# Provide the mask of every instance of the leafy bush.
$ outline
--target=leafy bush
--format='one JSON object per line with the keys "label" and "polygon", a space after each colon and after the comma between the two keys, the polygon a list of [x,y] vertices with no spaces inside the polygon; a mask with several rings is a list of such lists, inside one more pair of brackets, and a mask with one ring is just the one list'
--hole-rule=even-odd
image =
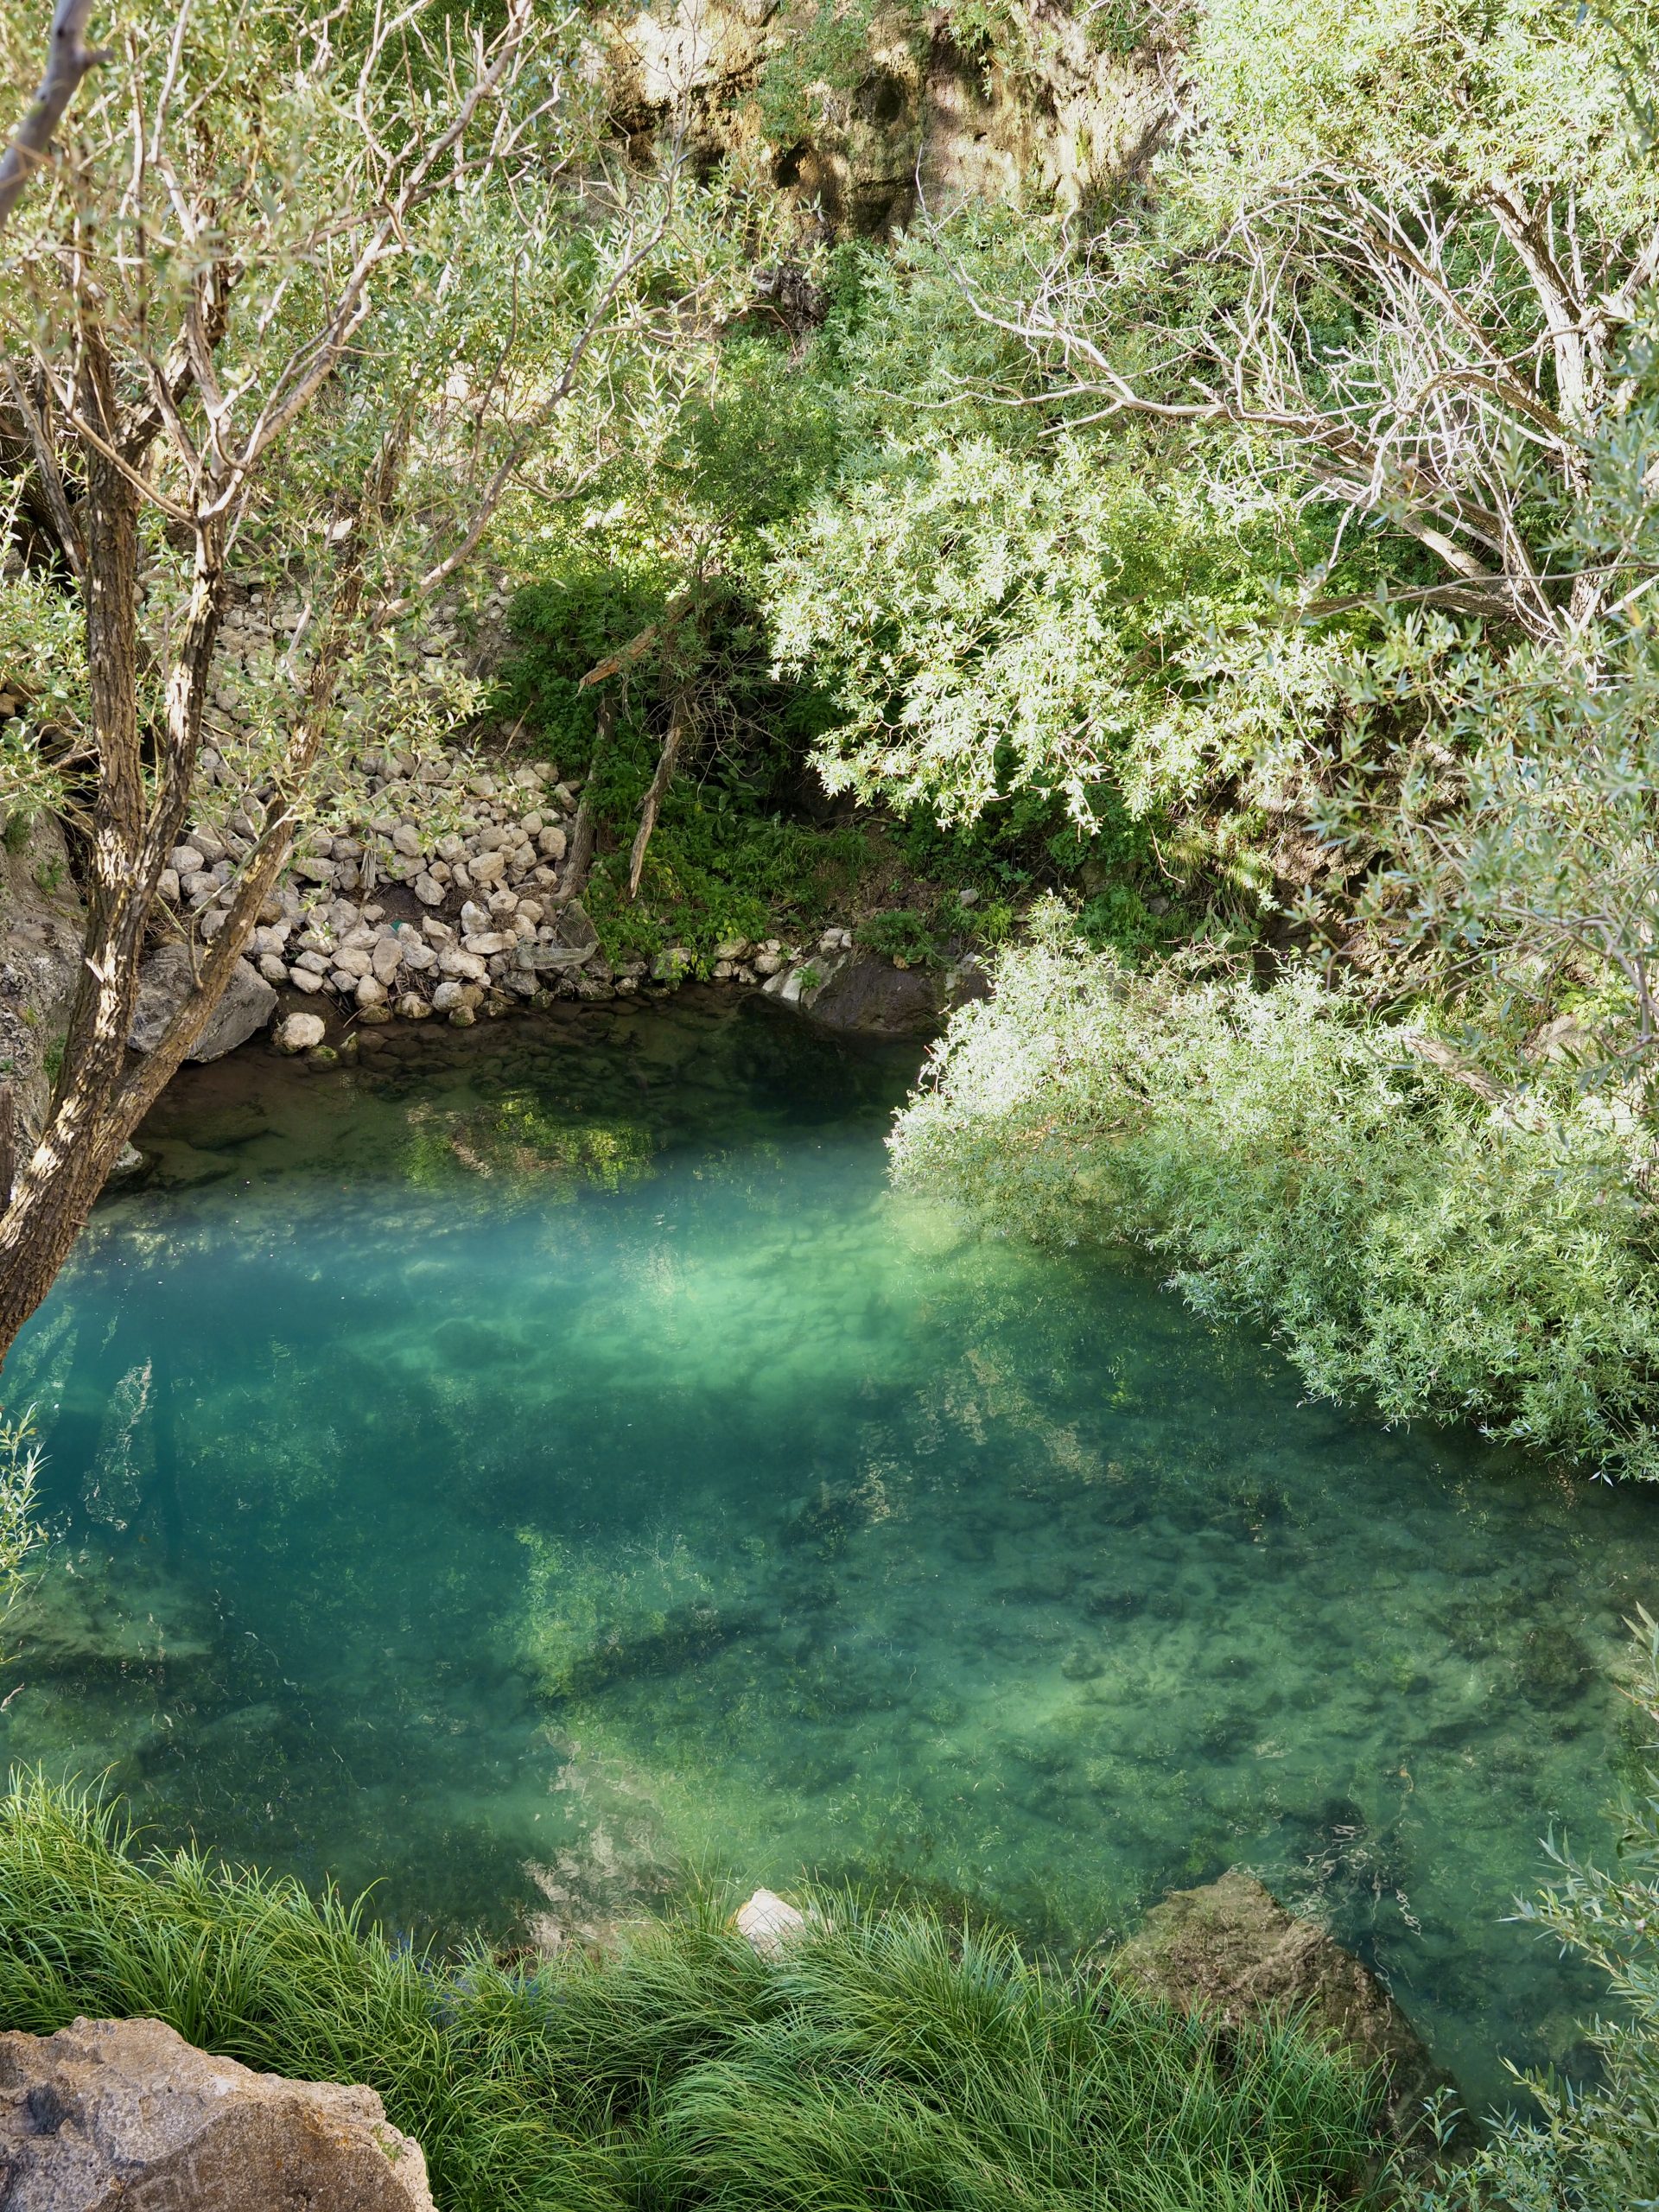
{"label": "leafy bush", "polygon": [[[1605,1970],[1621,2009],[1618,2017],[1597,2024],[1592,2037],[1603,2065],[1599,2079],[1578,2090],[1550,2077],[1522,2077],[1542,2116],[1535,2121],[1508,2118],[1469,2167],[1424,2197],[1422,2212],[1651,2212],[1659,2202],[1659,1746],[1649,1738],[1637,1787],[1628,1796],[1620,1821],[1617,1872],[1605,1873],[1552,1847],[1560,1884],[1520,1908],[1517,1917]],[[1659,1728],[1659,1624],[1642,1613],[1632,1701],[1649,1726]]]}
{"label": "leafy bush", "polygon": [[1205,1314],[1267,1319],[1316,1393],[1373,1401],[1388,1417],[1473,1417],[1491,1433],[1630,1476],[1659,1477],[1659,1294],[1652,1211],[1632,1171],[1630,1131],[1605,1103],[1536,1091],[1502,1109],[1488,1105],[1415,1054],[1408,1022],[1370,1020],[1357,1000],[1302,970],[1264,991],[1241,979],[1194,985],[1163,963],[1134,973],[1112,955],[1090,956],[1051,913],[1033,945],[1001,957],[996,997],[959,1013],[893,1139],[900,1173],[939,1183],[1042,1237],[1132,1241],[1176,1262],[1175,1282]]}
{"label": "leafy bush", "polygon": [[1370,2143],[1372,2088],[1363,2072],[1285,2024],[1225,2030],[1170,2013],[1099,1976],[1039,1972],[1000,1936],[951,1932],[921,1910],[874,1916],[842,1898],[772,1965],[709,1911],[632,1929],[607,1960],[566,1953],[533,1967],[504,1967],[480,1954],[451,1964],[386,1941],[353,1907],[186,1853],[141,1858],[113,1814],[33,1780],[0,1803],[0,2024],[47,2033],[80,2014],[160,2017],[209,2050],[293,2076],[367,2082],[426,2150],[437,2203],[455,2212],[836,2212],[886,2203],[916,2212],[1319,2212],[1350,2199]]}

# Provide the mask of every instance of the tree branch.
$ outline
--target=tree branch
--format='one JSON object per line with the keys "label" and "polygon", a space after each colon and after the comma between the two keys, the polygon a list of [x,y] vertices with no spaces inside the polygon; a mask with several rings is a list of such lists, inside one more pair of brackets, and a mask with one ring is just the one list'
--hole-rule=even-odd
{"label": "tree branch", "polygon": [[47,68],[32,105],[17,129],[0,163],[0,231],[3,228],[30,178],[49,162],[54,137],[70,102],[86,73],[109,58],[105,50],[90,48],[83,35],[92,10],[92,0],[57,0],[52,23]]}

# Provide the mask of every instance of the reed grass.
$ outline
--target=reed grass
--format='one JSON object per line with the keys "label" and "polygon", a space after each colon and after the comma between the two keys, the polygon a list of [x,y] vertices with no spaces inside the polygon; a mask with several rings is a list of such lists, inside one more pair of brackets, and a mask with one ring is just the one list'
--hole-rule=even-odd
{"label": "reed grass", "polygon": [[117,1808],[25,1777],[0,1803],[0,2025],[47,2033],[79,2015],[162,2017],[198,2045],[292,2077],[367,2082],[397,2124],[422,2140],[442,2212],[1323,2212],[1360,2196],[1376,2104],[1374,2082],[1292,2021],[1231,2030],[1160,2006],[1096,1972],[1034,1966],[1003,1934],[949,1928],[928,1910],[874,1910],[848,1897],[821,1899],[808,1929],[774,1963],[756,1956],[711,1900],[628,1932],[613,1952],[524,1964],[412,1950],[373,1925],[367,1906],[185,1853],[146,1853]]}

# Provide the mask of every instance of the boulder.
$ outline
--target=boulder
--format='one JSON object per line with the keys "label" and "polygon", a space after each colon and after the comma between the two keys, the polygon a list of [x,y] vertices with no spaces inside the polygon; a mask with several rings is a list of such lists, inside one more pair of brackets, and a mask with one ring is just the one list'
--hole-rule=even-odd
{"label": "boulder", "polygon": [[[276,989],[245,960],[238,960],[222,995],[188,1058],[199,1062],[218,1058],[243,1043],[270,1023],[277,1004]],[[156,1048],[171,1020],[192,989],[192,966],[188,947],[175,942],[158,948],[149,955],[141,967],[139,998],[128,1041],[133,1050],[147,1054]]]}
{"label": "boulder", "polygon": [[779,1958],[788,1938],[803,1931],[806,1923],[803,1913],[770,1890],[763,1887],[755,1891],[735,1914],[735,1926],[759,1955],[773,1960]]}
{"label": "boulder", "polygon": [[198,2051],[160,2020],[78,2021],[48,2037],[17,2031],[0,2034],[0,2204],[18,2212],[182,2212],[188,2207],[239,2212],[434,2212],[422,2150],[386,2120],[379,2096],[365,2088],[293,2082]]}
{"label": "boulder", "polygon": [[[816,1020],[838,1031],[877,1036],[905,1036],[937,1027],[944,1011],[944,993],[939,977],[928,969],[900,969],[869,954],[858,954],[843,960],[827,977],[821,988],[803,994],[802,1001]],[[821,958],[816,964],[821,970],[828,964]]]}
{"label": "boulder", "polygon": [[1264,2013],[1306,2009],[1314,2029],[1385,2072],[1389,2131],[1402,2140],[1416,2132],[1425,2101],[1448,2082],[1381,1980],[1316,1923],[1291,1915],[1253,1875],[1236,1867],[1207,1886],[1171,1893],[1114,1957],[1114,1974],[1182,2008],[1217,2014],[1231,2023]]}
{"label": "boulder", "polygon": [[308,1013],[297,1012],[289,1015],[278,1027],[274,1039],[279,1051],[292,1054],[311,1050],[322,1044],[326,1035],[326,1023],[321,1016]]}

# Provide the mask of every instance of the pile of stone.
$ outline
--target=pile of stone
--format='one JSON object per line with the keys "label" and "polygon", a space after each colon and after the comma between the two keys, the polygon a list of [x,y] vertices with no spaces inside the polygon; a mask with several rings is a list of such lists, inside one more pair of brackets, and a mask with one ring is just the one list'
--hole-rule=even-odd
{"label": "pile of stone", "polygon": [[[340,1000],[363,1021],[426,1019],[435,1014],[465,1023],[493,997],[532,1001],[550,991],[601,997],[636,984],[644,967],[618,976],[603,959],[592,924],[561,881],[578,796],[544,763],[498,772],[448,755],[424,760],[391,752],[363,756],[345,828],[312,830],[252,935],[247,956],[271,987]],[[199,823],[172,855],[162,887],[207,941],[225,925],[238,865],[251,848],[254,824],[233,811],[219,829]]]}

